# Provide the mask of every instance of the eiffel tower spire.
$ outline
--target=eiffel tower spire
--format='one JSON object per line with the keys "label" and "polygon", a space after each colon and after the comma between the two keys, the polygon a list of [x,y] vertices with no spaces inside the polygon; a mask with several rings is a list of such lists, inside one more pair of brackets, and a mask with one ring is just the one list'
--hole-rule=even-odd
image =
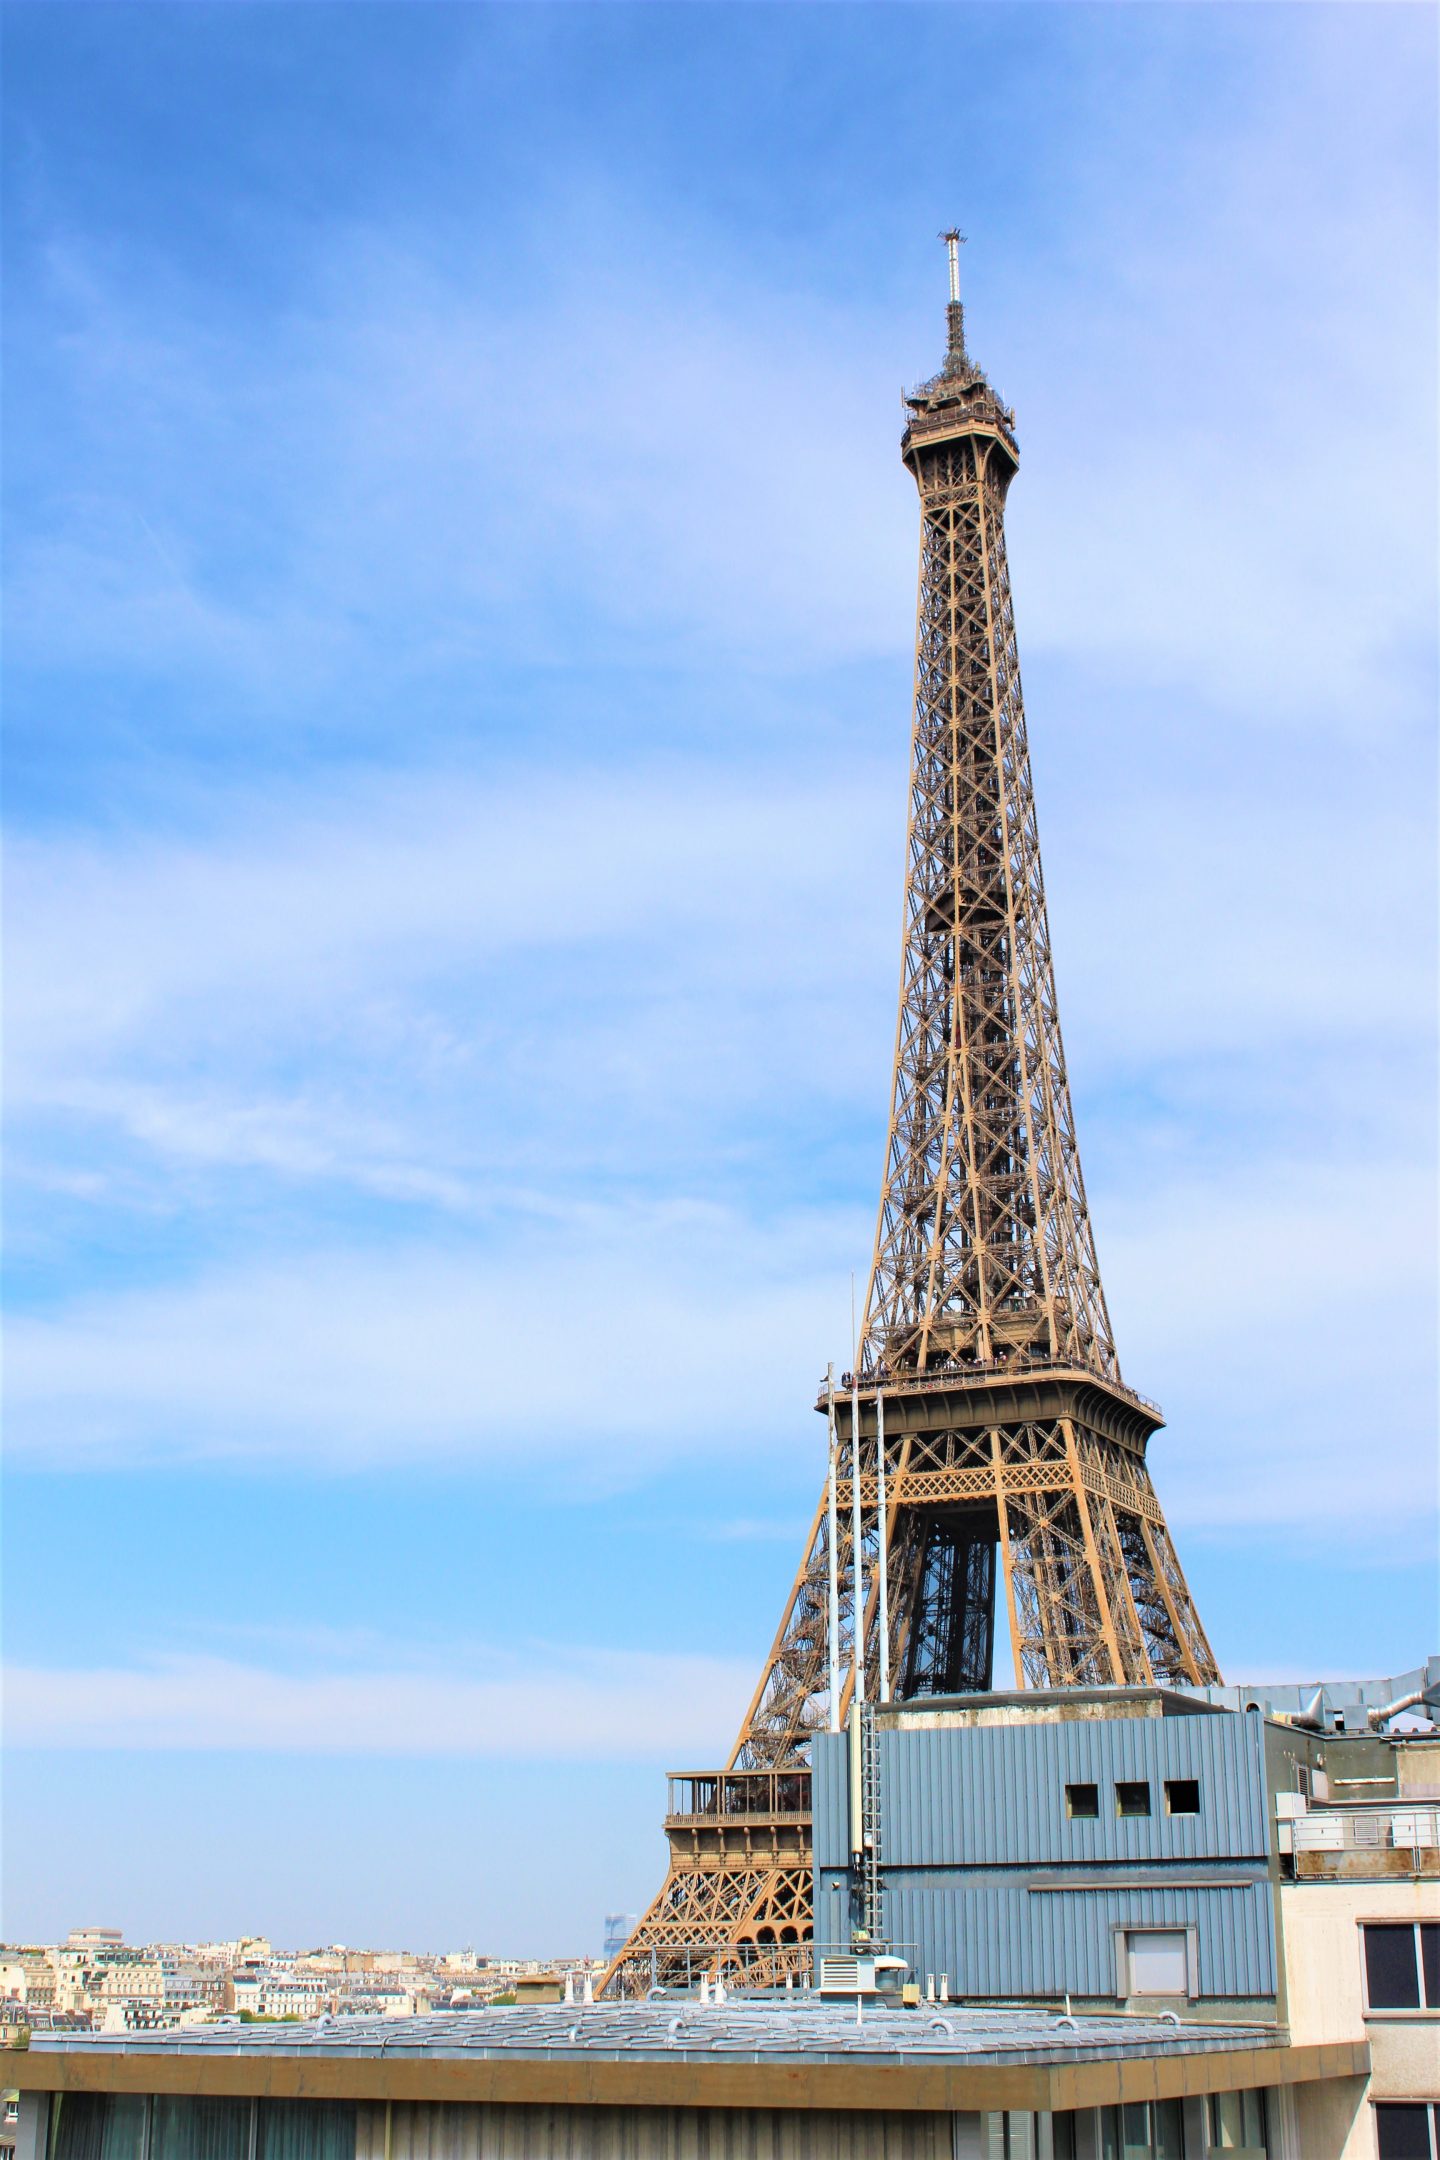
{"label": "eiffel tower spire", "polygon": [[892,1110],[863,1345],[866,1371],[921,1372],[956,1362],[990,1364],[1004,1355],[1060,1357],[1119,1379],[1081,1174],[1058,1016],[1003,529],[1005,499],[1019,462],[1013,417],[966,354],[958,288],[958,234],[950,233],[949,350],[941,373],[908,396],[902,455],[919,488],[922,519],[904,936]]}
{"label": "eiffel tower spire", "polygon": [[[1147,1471],[1146,1448],[1162,1416],[1120,1377],[1082,1176],[1058,1015],[1004,536],[1004,505],[1020,460],[1013,416],[967,353],[958,272],[959,233],[950,231],[946,358],[939,373],[906,395],[901,455],[920,493],[921,541],[902,956],[893,1084],[877,1230],[855,1372],[833,1404],[844,1470],[836,1496],[841,1674],[849,1674],[858,1631],[867,1698],[879,1696],[882,1665],[902,1698],[990,1689],[997,1621],[1006,1628],[1020,1687],[1213,1683],[1219,1676]],[[695,1811],[671,1815],[672,1870],[621,1962],[630,1971],[699,1943],[774,1974],[794,1967],[809,1928],[808,1847],[797,1847],[795,1802],[812,1732],[850,1708],[851,1679],[830,1702],[827,1509],[822,1499],[770,1653],[728,1763]],[[856,1613],[851,1477],[858,1413],[862,1602]],[[884,1553],[888,1640],[881,1660],[879,1566]]]}

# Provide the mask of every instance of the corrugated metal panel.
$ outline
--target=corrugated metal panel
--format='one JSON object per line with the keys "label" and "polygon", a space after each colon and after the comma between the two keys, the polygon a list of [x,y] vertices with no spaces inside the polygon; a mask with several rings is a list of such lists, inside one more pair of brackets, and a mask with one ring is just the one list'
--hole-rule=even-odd
{"label": "corrugated metal panel", "polygon": [[813,1831],[816,1868],[844,1867],[848,1862],[849,1848],[848,1802],[848,1742],[845,1735],[828,1733],[815,1734],[811,1744]]}
{"label": "corrugated metal panel", "polygon": [[[881,1730],[882,1860],[885,1865],[1050,1865],[1263,1858],[1267,1849],[1260,1719],[1256,1716],[1204,1715],[1184,1718],[1074,1719],[1063,1723],[988,1727]],[[1165,1814],[1164,1782],[1191,1777],[1199,1783],[1200,1811],[1195,1817]],[[1116,1813],[1115,1786],[1120,1781],[1146,1782],[1153,1810],[1149,1817],[1123,1818]],[[1099,1818],[1072,1821],[1066,1813],[1066,1787],[1075,1782],[1099,1786]],[[842,1755],[839,1798],[844,1799]]]}
{"label": "corrugated metal panel", "polygon": [[1276,1992],[1271,1891],[1267,1881],[1233,1889],[1154,1888],[1032,1892],[1020,1880],[941,1885],[919,1871],[888,1876],[884,1924],[890,1939],[915,1944],[921,1971],[947,1974],[955,1993],[980,1996],[1110,1996],[1117,1986],[1113,1929],[1125,1926],[1194,1926],[1197,1931],[1199,1993],[1207,1997],[1264,1998]]}

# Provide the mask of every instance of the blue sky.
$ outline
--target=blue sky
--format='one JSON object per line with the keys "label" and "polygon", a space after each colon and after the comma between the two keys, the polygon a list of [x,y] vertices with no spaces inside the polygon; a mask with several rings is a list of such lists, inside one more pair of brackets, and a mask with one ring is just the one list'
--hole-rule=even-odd
{"label": "blue sky", "polygon": [[5,1929],[13,1940],[104,1921],[139,1937],[229,1935],[536,1951],[597,1947],[603,1911],[642,1904],[663,1870],[661,1772],[726,1750],[791,1576],[822,1469],[814,1381],[847,1348],[850,1271],[866,1268],[884,1129],[899,923],[915,544],[914,491],[897,458],[899,385],[932,371],[943,341],[942,224],[962,220],[970,343],[1020,418],[1009,536],[1063,1014],[1099,1246],[1126,1377],[1167,1407],[1151,1462],[1221,1664],[1234,1678],[1402,1670],[1434,1647],[1434,16],[1415,7],[14,7],[7,64],[7,1800]]}

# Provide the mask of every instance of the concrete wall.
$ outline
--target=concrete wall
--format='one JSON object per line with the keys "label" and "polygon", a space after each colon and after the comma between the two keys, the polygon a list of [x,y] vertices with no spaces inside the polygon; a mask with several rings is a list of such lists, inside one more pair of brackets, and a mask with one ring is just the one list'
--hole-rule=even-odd
{"label": "concrete wall", "polygon": [[[1440,1882],[1389,1881],[1285,1884],[1279,1890],[1290,2029],[1295,2044],[1341,2039],[1367,2038],[1372,2050],[1372,2076],[1336,2150],[1347,2160],[1372,2160],[1376,2152],[1372,2100],[1440,2099],[1440,2013],[1365,2011],[1361,1927],[1363,1921],[1397,1922],[1440,1919]],[[1333,2137],[1335,2109],[1344,2103],[1339,2091],[1299,2088],[1296,2100],[1302,2111],[1302,2135]]]}
{"label": "concrete wall", "polygon": [[1423,1919],[1440,1921],[1440,1884],[1431,1881],[1284,1885],[1281,1895],[1292,2035],[1296,2041],[1366,2037],[1372,2049],[1371,2099],[1440,2099],[1440,2012],[1365,2011],[1360,1925],[1367,1920],[1392,1922]]}
{"label": "concrete wall", "polygon": [[[1361,2078],[1331,2080],[1293,2088],[1285,2097],[1288,2134],[1283,2150],[1283,2160],[1312,2160],[1312,2156],[1326,2156],[1326,2160],[1377,2160],[1373,2115],[1366,2099],[1367,2080]],[[1272,2121],[1280,2110],[1272,2110]]]}

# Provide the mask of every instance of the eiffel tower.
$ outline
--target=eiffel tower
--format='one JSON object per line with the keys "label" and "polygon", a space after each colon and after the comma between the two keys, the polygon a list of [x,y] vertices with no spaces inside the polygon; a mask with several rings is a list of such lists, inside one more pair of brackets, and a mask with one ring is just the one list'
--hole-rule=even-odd
{"label": "eiffel tower", "polygon": [[[672,1777],[669,1875],[608,1977],[613,1993],[715,1972],[773,1983],[808,1966],[812,1896],[807,1744],[815,1730],[849,1716],[856,1626],[861,1630],[860,1691],[869,1699],[985,1691],[993,1685],[996,1615],[1003,1612],[1016,1684],[1025,1688],[1208,1683],[1220,1678],[1147,1471],[1146,1448],[1162,1414],[1120,1378],[1083,1183],[1058,1016],[1004,537],[1004,503],[1019,462],[1014,420],[966,349],[957,234],[950,232],[948,346],[941,372],[906,395],[901,454],[920,491],[921,539],[903,946],[892,1099],[876,1239],[855,1370],[817,1406],[830,1413],[833,1467],[769,1656],[725,1770]],[[834,1629],[828,1612],[831,1534],[840,1591]],[[856,1522],[862,1611],[855,1617]]]}

